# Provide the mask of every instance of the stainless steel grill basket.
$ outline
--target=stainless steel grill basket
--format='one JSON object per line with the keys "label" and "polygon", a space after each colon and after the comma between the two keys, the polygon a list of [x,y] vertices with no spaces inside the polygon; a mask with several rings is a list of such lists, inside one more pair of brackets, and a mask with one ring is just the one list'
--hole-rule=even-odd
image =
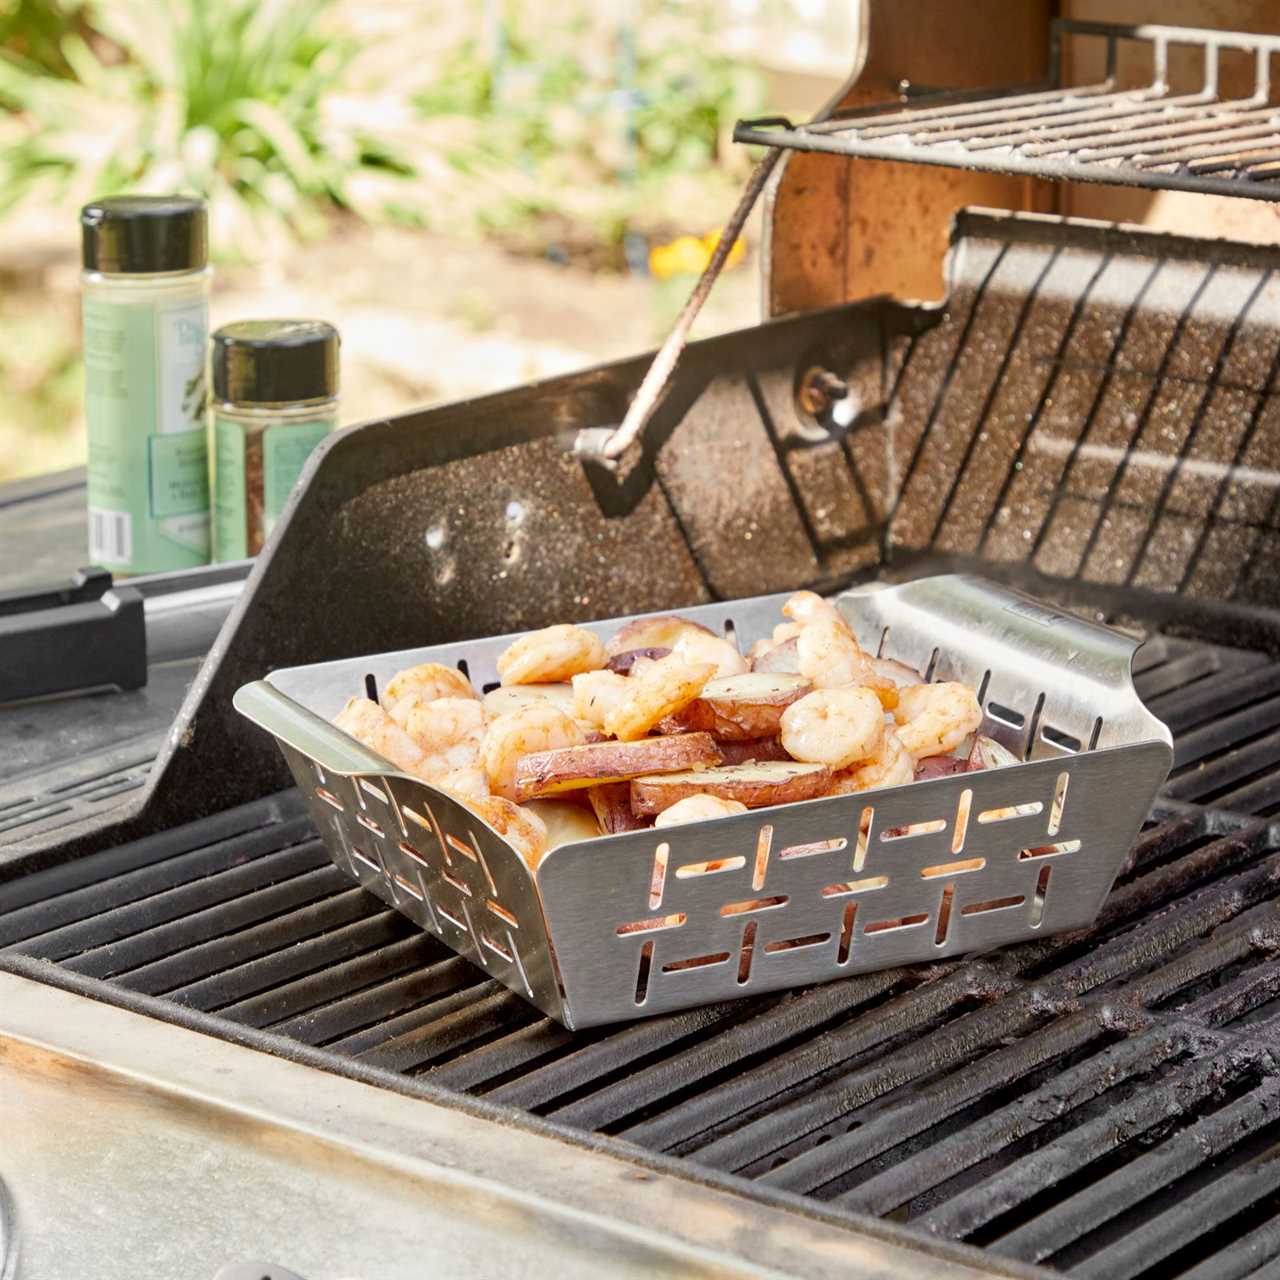
{"label": "stainless steel grill basket", "polygon": [[[979,690],[988,732],[1025,764],[759,810],[719,820],[617,835],[561,846],[531,872],[514,848],[451,796],[402,773],[328,722],[372,675],[381,688],[397,670],[429,660],[464,668],[478,689],[497,683],[496,659],[515,637],[506,636],[281,670],[236,692],[235,707],[276,737],[334,862],[372,892],[567,1027],[580,1028],[992,947],[1091,923],[1172,762],[1171,732],[1139,700],[1130,677],[1135,641],[975,578],[943,575],[893,587],[873,585],[846,592],[836,601],[864,648],[915,666],[934,680],[963,680]],[[744,651],[778,622],[782,595],[694,607],[683,614],[716,630],[732,630]],[[629,618],[583,625],[607,637]]]}

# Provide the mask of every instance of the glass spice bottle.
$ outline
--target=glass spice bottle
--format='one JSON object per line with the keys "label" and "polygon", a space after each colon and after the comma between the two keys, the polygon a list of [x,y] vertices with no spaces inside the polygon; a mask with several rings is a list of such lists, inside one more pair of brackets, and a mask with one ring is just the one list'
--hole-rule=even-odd
{"label": "glass spice bottle", "polygon": [[213,336],[214,553],[219,562],[255,556],[272,530],[311,451],[338,422],[339,336],[334,327],[320,320],[245,320],[221,327]]}
{"label": "glass spice bottle", "polygon": [[88,464],[89,559],[117,573],[143,573],[181,569],[207,563],[210,555],[209,499],[206,420],[206,374],[210,269],[207,263],[207,212],[202,199],[176,196],[112,196],[82,208],[82,293]]}

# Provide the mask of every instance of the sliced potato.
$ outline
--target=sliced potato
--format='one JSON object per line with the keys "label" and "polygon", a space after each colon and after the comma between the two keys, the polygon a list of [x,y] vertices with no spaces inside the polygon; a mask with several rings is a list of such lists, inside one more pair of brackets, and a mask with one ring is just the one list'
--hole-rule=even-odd
{"label": "sliced potato", "polygon": [[799,673],[798,640],[794,636],[778,644],[771,644],[753,658],[752,667],[754,671],[762,673]]}
{"label": "sliced potato", "polygon": [[970,770],[996,769],[1021,763],[1015,754],[998,742],[988,736],[979,734],[975,736],[971,750],[967,758]]}
{"label": "sliced potato", "polygon": [[494,718],[533,703],[546,701],[568,714],[573,714],[574,696],[571,683],[545,683],[503,686],[493,689],[483,697],[485,709]]}
{"label": "sliced potato", "polygon": [[672,615],[664,615],[656,617],[637,619],[626,624],[605,644],[606,653],[611,657],[633,650],[652,648],[662,648],[671,649],[681,634],[691,630],[713,636],[714,632],[701,624]]}
{"label": "sliced potato", "polygon": [[607,670],[622,675],[628,674],[636,661],[641,658],[654,660],[668,656],[673,651],[668,647],[648,647],[628,650],[611,656],[606,666]]}
{"label": "sliced potato", "polygon": [[978,770],[984,766],[974,763],[970,758],[960,758],[953,756],[934,756],[923,758],[917,762],[915,770],[915,780],[920,781]]}
{"label": "sliced potato", "polygon": [[564,844],[599,838],[604,833],[599,822],[591,810],[570,802],[547,799],[533,799],[524,804],[525,812],[535,815],[545,827],[547,832],[546,849],[547,853]]}
{"label": "sliced potato", "polygon": [[516,763],[515,790],[518,800],[626,780],[637,776],[682,771],[692,771],[722,762],[720,752],[709,734],[697,733],[652,738],[631,742],[604,742],[537,752],[522,756]]}
{"label": "sliced potato", "polygon": [[750,809],[810,799],[823,794],[829,785],[832,774],[826,765],[777,761],[640,777],[633,780],[631,786],[631,803],[634,812],[640,815],[657,814],[689,796],[703,794],[740,802]]}
{"label": "sliced potato", "polygon": [[738,740],[716,740],[726,765],[733,765],[753,762],[786,761],[793,759],[777,737],[763,737],[754,739]]}
{"label": "sliced potato", "polygon": [[710,732],[720,739],[742,740],[773,736],[778,733],[782,714],[787,707],[811,691],[812,685],[802,677],[788,673],[774,674],[754,672],[711,680],[705,685],[699,698],[679,714],[689,730]]}
{"label": "sliced potato", "polygon": [[616,834],[641,829],[647,825],[645,820],[632,813],[630,802],[630,784],[625,782],[607,783],[590,787],[586,794],[601,828],[608,834]]}
{"label": "sliced potato", "polygon": [[501,797],[494,796],[482,799],[463,800],[467,807],[481,818],[518,851],[531,870],[536,868],[547,850],[548,832],[543,820],[529,809]]}

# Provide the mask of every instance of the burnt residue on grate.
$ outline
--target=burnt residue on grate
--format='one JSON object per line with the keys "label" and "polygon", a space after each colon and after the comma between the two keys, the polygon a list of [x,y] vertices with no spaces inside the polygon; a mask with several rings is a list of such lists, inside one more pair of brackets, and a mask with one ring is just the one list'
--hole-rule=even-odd
{"label": "burnt residue on grate", "polygon": [[1179,764],[1169,788],[1177,796],[1146,825],[1092,931],[1053,937],[966,960],[873,973],[834,983],[578,1034],[563,1029],[350,883],[333,866],[291,797],[253,806],[0,886],[0,950],[50,961],[83,976],[211,1014],[232,1026],[268,1030],[344,1058],[405,1073],[844,1209],[896,1217],[924,1231],[1087,1276],[1243,1276],[1279,1257],[1280,1085],[1273,1053],[1280,1021],[1280,830],[1263,818],[1182,802],[1223,795],[1257,800],[1256,812],[1270,811],[1280,767],[1269,745],[1280,730],[1280,667],[1252,653],[1157,638],[1138,655],[1136,680],[1147,701],[1175,730]]}

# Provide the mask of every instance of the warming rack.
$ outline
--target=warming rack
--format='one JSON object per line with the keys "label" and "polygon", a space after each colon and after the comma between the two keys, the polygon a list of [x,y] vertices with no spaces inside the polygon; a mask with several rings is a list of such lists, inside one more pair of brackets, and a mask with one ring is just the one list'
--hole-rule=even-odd
{"label": "warming rack", "polygon": [[[1123,25],[1057,19],[1050,25],[1049,74],[1044,82],[1004,89],[924,94],[905,107],[895,102],[838,114],[825,120],[797,126],[782,116],[740,121],[733,134],[737,142],[786,149],[1066,180],[1178,190],[1280,201],[1280,106],[1272,101],[1271,60],[1280,49],[1280,36],[1156,25]],[[1105,75],[1099,83],[1067,87],[1061,84],[1063,44],[1070,37],[1098,38],[1105,42]],[[1239,51],[1251,56],[1253,92],[1244,97],[1224,97],[1221,91],[1223,52]],[[1150,47],[1151,82],[1135,88],[1122,85],[1116,70],[1123,41]],[[1182,48],[1199,51],[1203,87],[1191,93],[1175,92],[1170,83],[1170,52]]]}

